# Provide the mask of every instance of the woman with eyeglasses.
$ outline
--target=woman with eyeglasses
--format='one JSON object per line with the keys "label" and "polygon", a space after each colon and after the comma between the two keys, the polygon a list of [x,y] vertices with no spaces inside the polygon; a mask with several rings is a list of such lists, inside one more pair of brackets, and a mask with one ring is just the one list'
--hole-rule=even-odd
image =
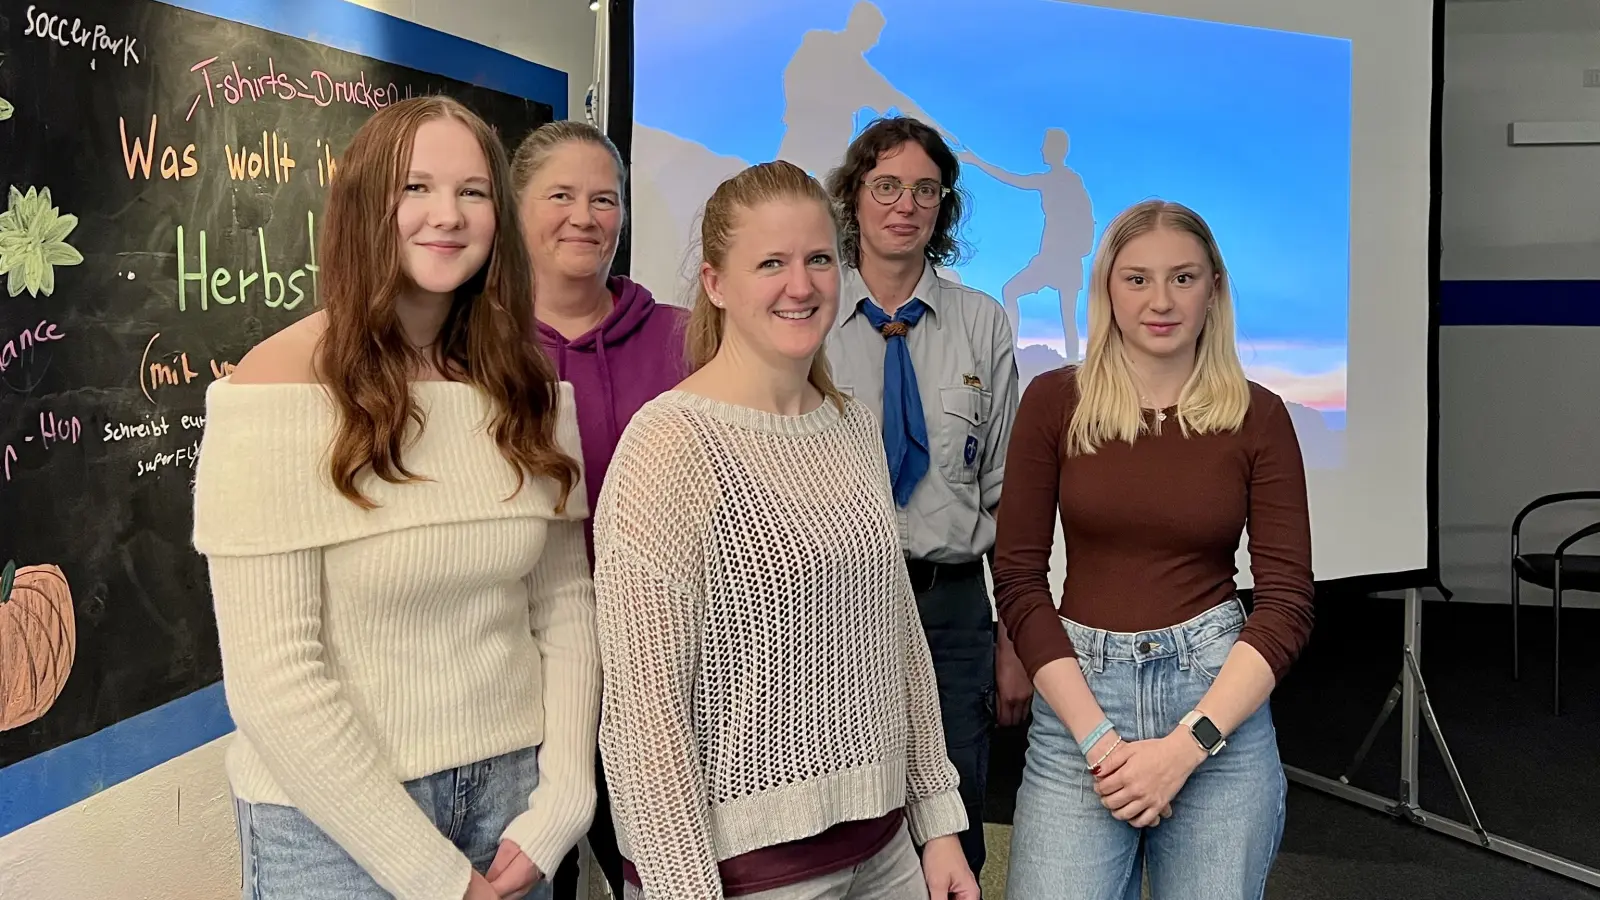
{"label": "woman with eyeglasses", "polygon": [[827,350],[841,391],[863,402],[881,422],[902,546],[937,675],[948,754],[957,769],[970,826],[960,835],[969,866],[978,875],[985,860],[982,821],[990,738],[997,711],[1001,724],[1015,724],[1025,716],[1033,689],[1002,629],[997,636],[982,560],[992,550],[1008,441],[1019,398],[1012,332],[1003,309],[993,297],[940,276],[934,267],[953,265],[960,257],[957,233],[963,210],[958,160],[934,127],[902,116],[874,121],[848,148],[842,165],[829,175],[828,189],[841,220],[841,293],[837,320],[829,330]]}

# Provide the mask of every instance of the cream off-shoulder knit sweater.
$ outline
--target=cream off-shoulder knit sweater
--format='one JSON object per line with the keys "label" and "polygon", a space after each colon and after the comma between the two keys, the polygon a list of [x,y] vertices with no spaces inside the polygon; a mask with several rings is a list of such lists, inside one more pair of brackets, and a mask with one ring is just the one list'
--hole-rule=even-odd
{"label": "cream off-shoulder knit sweater", "polygon": [[[515,473],[486,430],[493,406],[477,388],[464,383],[414,382],[411,391],[427,422],[403,450],[406,467],[427,480],[397,485],[366,476],[357,484],[378,507],[365,511],[333,489],[327,467],[336,411],[322,386],[307,384],[235,384],[223,377],[208,388],[206,425],[196,470],[194,544],[208,560],[223,659],[226,697],[239,730],[225,757],[232,790],[244,801],[294,806],[330,836],[384,888],[402,900],[460,900],[467,888],[471,864],[408,795],[402,782],[538,745],[539,782],[522,813],[504,831],[544,873],[551,873],[588,827],[594,807],[593,761],[600,688],[592,587],[581,524],[587,512],[582,482],[571,491],[563,514],[554,512],[559,489],[551,479],[528,477],[518,493]],[[581,461],[572,388],[563,382],[558,395],[558,445]]]}

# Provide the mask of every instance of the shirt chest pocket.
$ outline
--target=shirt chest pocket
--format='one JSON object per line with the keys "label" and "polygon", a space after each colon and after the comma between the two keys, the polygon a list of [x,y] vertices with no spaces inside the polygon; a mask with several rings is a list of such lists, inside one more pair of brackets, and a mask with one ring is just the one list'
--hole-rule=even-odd
{"label": "shirt chest pocket", "polygon": [[992,404],[992,393],[966,384],[940,387],[937,418],[929,423],[936,465],[947,481],[957,484],[971,484],[977,481],[983,446]]}

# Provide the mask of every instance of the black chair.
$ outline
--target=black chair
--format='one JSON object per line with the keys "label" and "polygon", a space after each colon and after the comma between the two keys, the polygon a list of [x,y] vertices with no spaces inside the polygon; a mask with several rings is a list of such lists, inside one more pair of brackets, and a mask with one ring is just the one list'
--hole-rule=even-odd
{"label": "black chair", "polygon": [[1553,713],[1560,716],[1560,667],[1561,637],[1560,622],[1563,590],[1600,593],[1600,555],[1569,553],[1569,548],[1588,537],[1600,535],[1600,521],[1583,528],[1563,538],[1552,553],[1521,553],[1520,530],[1525,518],[1533,511],[1554,504],[1577,501],[1600,501],[1600,490],[1560,492],[1542,496],[1527,504],[1514,518],[1511,529],[1513,636],[1513,678],[1520,679],[1520,584],[1525,581],[1551,590],[1553,603]]}

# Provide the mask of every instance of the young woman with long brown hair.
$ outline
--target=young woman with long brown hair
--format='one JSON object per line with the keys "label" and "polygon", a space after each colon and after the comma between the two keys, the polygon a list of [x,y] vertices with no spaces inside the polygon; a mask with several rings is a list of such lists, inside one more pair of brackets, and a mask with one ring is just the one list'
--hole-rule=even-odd
{"label": "young woman with long brown hair", "polygon": [[587,512],[571,388],[557,382],[533,340],[531,277],[503,147],[484,121],[453,100],[433,97],[405,101],[376,113],[353,137],[328,196],[326,238],[319,253],[321,310],[265,340],[207,392],[207,425],[196,474],[195,544],[209,561],[229,705],[238,727],[226,764],[237,803],[246,899],[500,900],[548,892],[542,880],[583,833],[593,810],[593,741],[600,692],[592,590],[581,522]]}
{"label": "young woman with long brown hair", "polygon": [[821,348],[839,301],[838,239],[828,198],[819,183],[788,162],[752,166],[720,186],[705,205],[701,285],[688,325],[688,356],[695,373],[639,410],[623,434],[601,492],[595,524],[597,606],[608,694],[600,740],[629,882],[624,894],[655,900],[869,900],[977,900],[977,888],[956,836],[968,824],[942,734],[934,670],[904,563],[879,425],[869,409],[835,389]]}

